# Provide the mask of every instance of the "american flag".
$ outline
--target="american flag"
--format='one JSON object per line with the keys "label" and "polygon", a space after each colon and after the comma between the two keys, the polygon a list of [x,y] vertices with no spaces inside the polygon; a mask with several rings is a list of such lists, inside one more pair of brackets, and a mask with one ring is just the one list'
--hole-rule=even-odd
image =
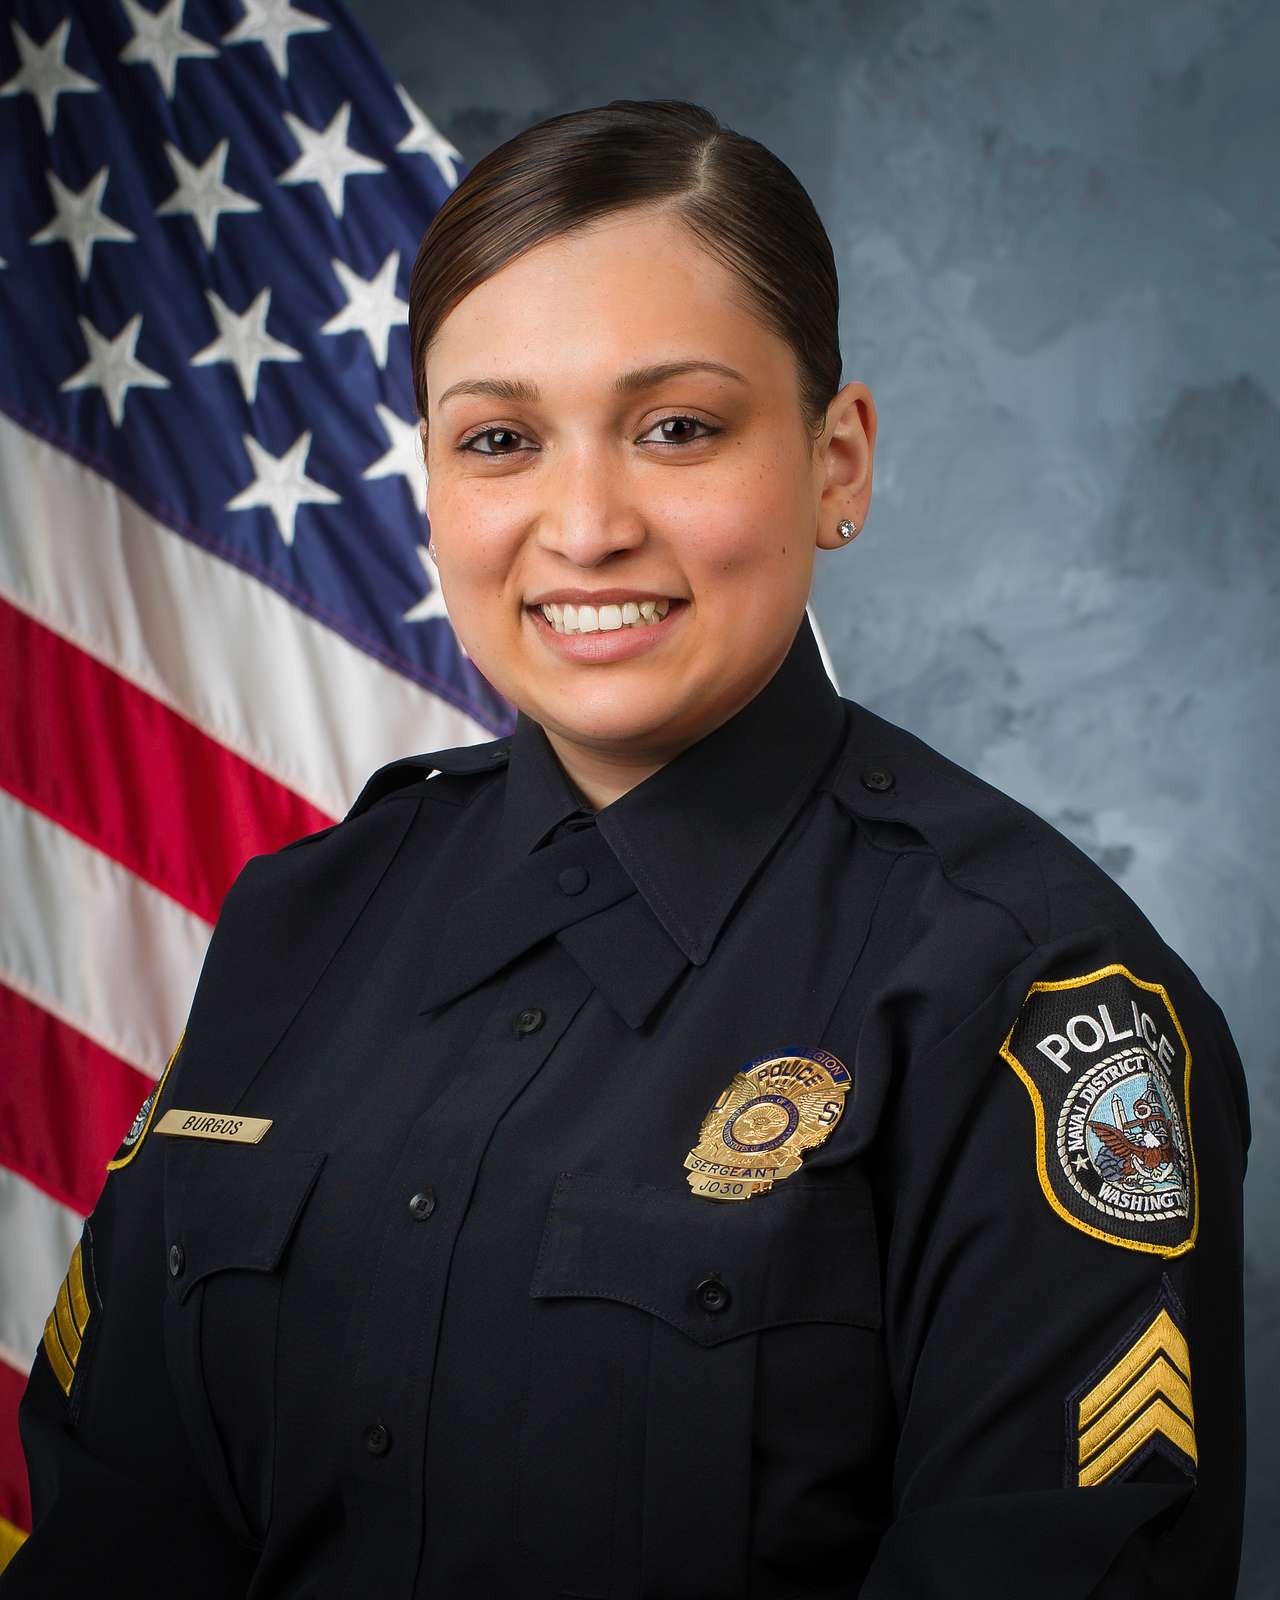
{"label": "american flag", "polygon": [[0,1568],[31,1523],[15,1410],[50,1307],[108,1161],[179,1037],[219,902],[245,859],[340,818],[371,770],[396,755],[487,738],[510,727],[511,715],[459,648],[431,574],[405,322],[409,271],[422,231],[464,171],[457,151],[393,79],[368,39],[334,0],[5,0],[0,52],[0,932]]}

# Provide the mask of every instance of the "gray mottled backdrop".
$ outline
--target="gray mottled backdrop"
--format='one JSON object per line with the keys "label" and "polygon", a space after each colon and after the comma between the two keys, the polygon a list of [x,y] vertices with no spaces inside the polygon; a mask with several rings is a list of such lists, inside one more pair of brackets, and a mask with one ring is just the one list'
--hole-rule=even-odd
{"label": "gray mottled backdrop", "polygon": [[654,0],[634,6],[495,0],[476,6],[354,0],[396,74],[469,164],[532,121],[617,97],[694,99],[778,152],[810,191],[832,237],[841,276],[844,377],[866,380],[878,403],[880,434],[871,517],[853,549],[822,560],[813,602],[845,693],[908,727],[1056,823],[1120,881],[1223,1005],[1249,1071],[1255,1131],[1247,1193],[1251,1482],[1243,1600],[1271,1600],[1280,1581],[1280,1389],[1271,1370],[1280,1351],[1280,1088],[1275,1033],[1280,937],[1278,582],[1280,578],[1280,8],[1271,0],[887,0],[767,4],[754,0]]}

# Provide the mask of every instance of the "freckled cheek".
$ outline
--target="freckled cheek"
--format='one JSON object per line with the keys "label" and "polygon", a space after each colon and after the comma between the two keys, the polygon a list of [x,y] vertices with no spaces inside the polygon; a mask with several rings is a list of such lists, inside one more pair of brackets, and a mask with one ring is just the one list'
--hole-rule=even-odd
{"label": "freckled cheek", "polygon": [[[688,485],[675,484],[660,523],[690,556],[722,573],[770,564],[778,559],[783,543],[790,544],[799,536],[800,514],[792,478],[784,463],[768,458],[734,463],[732,471],[708,475],[697,483],[697,498],[691,502]],[[681,479],[694,476],[681,473],[672,476]]]}
{"label": "freckled cheek", "polygon": [[501,583],[517,561],[521,544],[520,523],[510,512],[496,506],[479,509],[465,497],[443,494],[432,499],[432,532],[446,565],[453,586],[482,584],[489,590]]}

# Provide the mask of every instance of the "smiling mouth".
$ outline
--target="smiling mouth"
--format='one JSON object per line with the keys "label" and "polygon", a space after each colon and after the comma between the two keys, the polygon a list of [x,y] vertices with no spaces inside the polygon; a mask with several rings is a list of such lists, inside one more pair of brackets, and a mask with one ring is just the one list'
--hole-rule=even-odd
{"label": "smiling mouth", "polygon": [[672,603],[668,598],[599,605],[544,603],[530,609],[539,611],[556,634],[576,635],[653,627],[665,620]]}

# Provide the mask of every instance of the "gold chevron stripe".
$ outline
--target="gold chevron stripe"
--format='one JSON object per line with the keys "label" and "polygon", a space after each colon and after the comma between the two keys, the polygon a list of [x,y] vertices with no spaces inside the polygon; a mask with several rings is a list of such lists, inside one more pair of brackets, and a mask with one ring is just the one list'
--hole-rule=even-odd
{"label": "gold chevron stripe", "polygon": [[84,1273],[81,1242],[74,1247],[67,1273],[59,1287],[54,1306],[45,1324],[42,1342],[52,1370],[64,1392],[69,1397],[91,1314]]}
{"label": "gold chevron stripe", "polygon": [[1083,1487],[1100,1484],[1120,1470],[1135,1454],[1161,1433],[1193,1463],[1197,1462],[1189,1346],[1184,1334],[1163,1304],[1148,1326],[1079,1402],[1077,1410],[1078,1484]]}
{"label": "gold chevron stripe", "polygon": [[0,1572],[1,1574],[29,1535],[23,1530],[0,1514]]}
{"label": "gold chevron stripe", "polygon": [[90,1308],[84,1280],[81,1245],[78,1241],[72,1254],[68,1276],[70,1303],[78,1333],[83,1337],[89,1320]]}
{"label": "gold chevron stripe", "polygon": [[1088,1429],[1100,1412],[1109,1406],[1155,1356],[1164,1354],[1189,1386],[1191,1369],[1189,1348],[1185,1337],[1163,1306],[1152,1322],[1126,1353],[1080,1401],[1078,1425],[1081,1430]]}
{"label": "gold chevron stripe", "polygon": [[69,1395],[74,1377],[74,1370],[61,1346],[56,1329],[54,1315],[51,1311],[44,1327],[43,1340],[44,1348],[54,1374],[65,1395]]}
{"label": "gold chevron stripe", "polygon": [[1083,1487],[1099,1484],[1112,1475],[1157,1433],[1163,1433],[1194,1462],[1197,1458],[1194,1432],[1187,1420],[1161,1398],[1157,1398],[1102,1451],[1079,1469],[1078,1482]]}
{"label": "gold chevron stripe", "polygon": [[54,1311],[55,1322],[60,1342],[74,1369],[82,1346],[81,1336],[77,1330],[72,1317],[68,1287],[65,1278],[57,1294]]}
{"label": "gold chevron stripe", "polygon": [[[1181,1376],[1161,1355],[1126,1392],[1086,1430],[1081,1432],[1079,1443],[1079,1458],[1082,1462],[1097,1452],[1107,1441],[1127,1426],[1156,1395],[1165,1400],[1182,1415],[1189,1427],[1194,1425],[1190,1387]],[[1195,1457],[1193,1449],[1186,1453]]]}

